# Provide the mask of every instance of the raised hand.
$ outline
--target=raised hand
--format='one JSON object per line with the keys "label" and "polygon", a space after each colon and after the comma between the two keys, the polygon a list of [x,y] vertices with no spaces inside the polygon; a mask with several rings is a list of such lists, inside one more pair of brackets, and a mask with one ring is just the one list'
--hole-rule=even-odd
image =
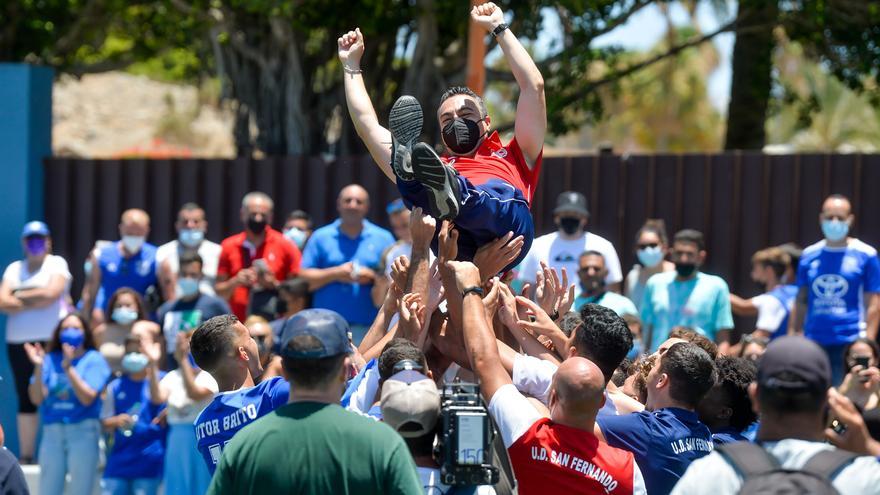
{"label": "raised hand", "polygon": [[523,236],[513,237],[513,232],[509,232],[501,237],[480,247],[476,252],[474,256],[474,264],[478,266],[484,281],[496,275],[508,265],[518,258],[521,252],[524,244],[524,240]]}
{"label": "raised hand", "polygon": [[535,316],[535,322],[531,321],[527,318],[518,320],[517,324],[522,328],[529,331],[534,335],[545,335],[550,336],[558,328],[549,316],[539,305],[525,297],[516,297],[517,305],[525,309]]}
{"label": "raised hand", "polygon": [[160,342],[153,342],[145,343],[141,340],[140,347],[140,352],[144,354],[149,360],[149,365],[156,365],[162,357],[162,348]]}
{"label": "raised hand", "polygon": [[429,270],[428,297],[429,299],[427,306],[427,310],[430,315],[432,313],[438,308],[440,304],[445,298],[445,291],[439,269],[439,263],[436,258]]}
{"label": "raised hand", "polygon": [[66,370],[71,364],[76,352],[76,347],[66,343],[61,343],[62,351],[62,367]]}
{"label": "raised hand", "polygon": [[494,277],[487,282],[492,286],[488,292],[483,298],[483,303],[487,314],[487,318],[491,321],[499,308],[500,298],[500,286],[505,285],[500,282],[499,277]]}
{"label": "raised hand", "polygon": [[475,23],[476,23],[490,32],[496,27],[504,22],[504,16],[502,10],[492,2],[488,2],[477,6],[473,7],[470,14]]}
{"label": "raised hand", "polygon": [[337,39],[338,47],[338,55],[340,60],[345,68],[351,70],[360,70],[360,64],[365,48],[363,36],[358,27],[354,30],[344,34]]}
{"label": "raised hand", "polygon": [[444,220],[438,237],[438,257],[441,268],[446,267],[446,263],[455,260],[458,254],[458,246],[457,244],[459,236],[458,232],[448,220]]}
{"label": "raised hand", "polygon": [[43,364],[46,353],[44,349],[41,344],[38,342],[33,344],[29,343],[24,343],[24,348],[28,358],[34,366],[40,366]]}
{"label": "raised hand", "polygon": [[563,292],[558,293],[557,310],[560,316],[565,314],[570,311],[575,299],[575,284],[568,284],[568,277],[566,268],[562,267],[562,283],[559,288]]}
{"label": "raised hand", "polygon": [[410,218],[410,230],[412,238],[413,251],[418,250],[423,251],[428,250],[436,229],[436,220],[423,212],[422,208],[417,207],[412,210]]}
{"label": "raised hand", "polygon": [[405,255],[401,255],[392,262],[391,273],[390,275],[393,282],[398,288],[402,289],[406,287],[408,272],[410,265],[409,260]]}
{"label": "raised hand", "polygon": [[421,296],[416,293],[405,294],[399,304],[400,320],[400,326],[405,337],[415,342],[422,329],[425,320],[426,308],[422,303]]}
{"label": "raised hand", "polygon": [[466,262],[448,261],[446,264],[447,268],[453,271],[457,289],[461,292],[468,288],[481,285],[480,273],[478,268],[472,262]]}

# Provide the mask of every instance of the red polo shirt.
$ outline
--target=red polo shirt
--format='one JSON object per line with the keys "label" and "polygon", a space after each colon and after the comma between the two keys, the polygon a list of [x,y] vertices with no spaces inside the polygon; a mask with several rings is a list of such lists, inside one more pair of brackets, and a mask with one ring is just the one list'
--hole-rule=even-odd
{"label": "red polo shirt", "polygon": [[[256,259],[264,259],[267,265],[277,280],[281,281],[299,274],[301,255],[299,249],[279,232],[271,228],[267,228],[264,242],[260,245],[255,247],[249,245],[246,240],[246,233],[242,232],[227,238],[222,242],[217,272],[218,277],[224,275],[231,279],[242,269],[251,267]],[[247,313],[250,294],[250,288],[245,286],[236,286],[228,302],[234,314],[243,321],[247,317]]]}
{"label": "red polo shirt", "polygon": [[475,185],[483,184],[492,179],[500,179],[520,190],[527,201],[531,203],[537,184],[542,161],[542,152],[538,155],[533,168],[530,168],[515,138],[507,146],[503,146],[496,130],[482,142],[473,157],[451,156],[444,156],[443,160],[454,167],[461,175],[469,180]]}

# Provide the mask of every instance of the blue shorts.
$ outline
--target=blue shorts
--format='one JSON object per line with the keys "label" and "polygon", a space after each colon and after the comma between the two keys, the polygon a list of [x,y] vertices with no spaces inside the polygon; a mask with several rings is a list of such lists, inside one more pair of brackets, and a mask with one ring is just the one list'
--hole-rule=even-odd
{"label": "blue shorts", "polygon": [[[510,232],[516,237],[521,235],[525,240],[520,256],[503,270],[510,270],[519,264],[529,251],[534,238],[534,225],[528,203],[519,189],[499,179],[492,179],[485,183],[475,186],[467,179],[460,175],[456,175],[460,187],[462,204],[454,223],[459,235],[457,261],[472,261],[478,248]],[[403,181],[398,178],[397,185],[405,204],[409,208],[420,207],[429,212],[429,191],[418,181]],[[438,245],[437,235],[441,226],[439,223],[432,244],[432,248],[436,254]]]}

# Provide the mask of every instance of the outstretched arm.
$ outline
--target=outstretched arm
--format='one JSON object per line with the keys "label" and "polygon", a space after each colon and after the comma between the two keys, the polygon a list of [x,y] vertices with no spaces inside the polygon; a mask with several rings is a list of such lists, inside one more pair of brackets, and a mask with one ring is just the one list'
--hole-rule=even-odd
{"label": "outstretched arm", "polygon": [[[497,35],[497,42],[502,50],[520,89],[520,93],[517,105],[515,124],[515,137],[530,167],[533,167],[543,147],[547,124],[543,77],[529,54],[509,28]],[[505,22],[502,10],[492,2],[473,7],[471,13],[472,19],[491,33],[496,28]]]}
{"label": "outstretched arm", "polygon": [[391,161],[391,136],[390,131],[380,125],[375,111],[364,83],[360,62],[365,48],[363,36],[358,27],[338,38],[338,55],[343,67],[345,95],[349,112],[357,133],[367,147],[369,152],[384,174],[392,181],[396,180],[390,165]]}

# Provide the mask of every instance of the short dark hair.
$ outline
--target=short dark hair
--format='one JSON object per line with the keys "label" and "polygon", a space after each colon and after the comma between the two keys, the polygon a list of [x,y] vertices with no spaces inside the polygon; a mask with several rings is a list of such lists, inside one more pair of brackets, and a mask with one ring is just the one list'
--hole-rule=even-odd
{"label": "short dark hair", "polygon": [[704,236],[701,232],[694,229],[685,229],[676,233],[673,239],[673,243],[680,242],[695,244],[700,252],[705,249],[705,243]]}
{"label": "short dark hair", "polygon": [[586,250],[579,256],[579,260],[589,256],[597,256],[602,258],[603,260],[603,264],[607,265],[604,254],[598,251],[594,250]]}
{"label": "short dark hair", "polygon": [[282,367],[288,375],[290,383],[295,387],[300,387],[312,390],[322,388],[338,375],[348,354],[340,354],[323,358],[305,359],[298,359],[285,356],[284,349],[301,354],[323,349],[323,344],[319,339],[311,335],[297,335],[288,341],[282,352]]}
{"label": "short dark hair", "polygon": [[224,357],[230,353],[234,345],[236,335],[232,329],[239,320],[234,314],[227,314],[213,317],[199,325],[193,334],[190,343],[190,347],[193,358],[199,367],[209,372],[214,372]]}
{"label": "short dark hair", "polygon": [[180,207],[179,212],[186,211],[200,210],[204,210],[200,205],[194,202],[186,202]]}
{"label": "short dark hair", "polygon": [[583,323],[583,321],[579,313],[575,311],[567,311],[561,318],[558,324],[560,328],[566,337],[570,338],[573,331]]}
{"label": "short dark hair", "polygon": [[304,220],[311,224],[312,220],[311,216],[305,211],[300,209],[296,209],[289,213],[287,220]]}
{"label": "short dark hair", "polygon": [[424,352],[410,340],[402,338],[394,338],[385,345],[379,358],[378,367],[380,381],[384,382],[394,374],[394,368],[396,364],[404,360],[410,360],[420,364],[423,368],[422,372],[424,375],[427,371],[427,361]]}
{"label": "short dark hair", "polygon": [[619,387],[623,386],[627,378],[631,373],[634,363],[632,359],[625,358],[617,368],[614,373],[611,381],[615,386]]}
{"label": "short dark hair", "polygon": [[299,297],[307,297],[309,293],[309,283],[304,277],[296,277],[294,278],[285,280],[279,284],[279,290],[288,294]]}
{"label": "short dark hair", "polygon": [[583,324],[576,331],[574,343],[579,355],[595,363],[602,372],[606,382],[611,380],[615,370],[625,358],[633,346],[632,334],[624,321],[613,310],[596,304],[589,303],[582,306],[580,313]]}
{"label": "short dark hair", "polygon": [[694,344],[690,343],[679,342],[671,346],[660,358],[660,373],[665,373],[669,378],[669,394],[671,398],[692,407],[696,407],[709,390],[714,386],[717,377],[714,361],[705,350]]}
{"label": "short dark hair", "polygon": [[[789,255],[790,261],[790,268],[796,273],[798,269],[800,258],[804,250],[796,244],[791,242],[777,246],[781,249],[787,254]],[[790,283],[794,281],[789,281]]]}
{"label": "short dark hair", "polygon": [[743,430],[757,419],[753,410],[748,391],[749,385],[756,379],[757,368],[754,362],[744,358],[725,356],[720,356],[716,359],[717,383],[721,386],[732,413],[729,421],[731,426],[739,430]]}
{"label": "short dark hair", "polygon": [[200,267],[204,267],[203,258],[196,252],[185,252],[180,255],[179,260],[179,268],[192,263],[199,263]]}
{"label": "short dark hair", "polygon": [[471,89],[465,86],[454,86],[449,88],[441,95],[439,103],[441,104],[449,98],[456,95],[466,95],[474,98],[477,102],[481,112],[481,117],[486,118],[488,114],[487,108],[483,99]]}
{"label": "short dark hair", "polygon": [[706,351],[712,359],[716,359],[718,355],[717,345],[709,339],[690,327],[676,326],[670,330],[669,338],[678,338],[694,344]]}

